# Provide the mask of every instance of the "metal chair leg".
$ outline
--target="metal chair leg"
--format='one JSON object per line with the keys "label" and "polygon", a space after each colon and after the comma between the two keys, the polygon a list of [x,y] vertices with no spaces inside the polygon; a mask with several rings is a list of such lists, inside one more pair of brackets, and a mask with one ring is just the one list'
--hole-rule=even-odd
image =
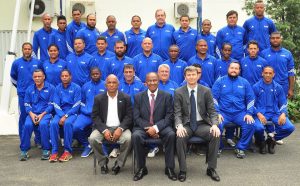
{"label": "metal chair leg", "polygon": [[93,155],[94,161],[94,175],[98,174],[97,173],[97,169],[96,171],[97,167],[97,160],[95,154]]}

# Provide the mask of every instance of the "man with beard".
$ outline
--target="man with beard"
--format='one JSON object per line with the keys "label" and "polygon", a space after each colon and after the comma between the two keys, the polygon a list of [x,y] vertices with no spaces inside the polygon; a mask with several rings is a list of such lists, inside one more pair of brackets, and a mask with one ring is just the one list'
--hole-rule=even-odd
{"label": "man with beard", "polygon": [[119,78],[117,79],[123,79],[123,73],[124,65],[129,64],[133,64],[133,63],[132,59],[126,56],[125,57],[126,48],[125,44],[123,41],[119,40],[118,42],[117,40],[114,47],[115,51],[115,57],[110,58],[107,63],[105,70],[106,75],[114,74],[115,75]]}
{"label": "man with beard", "polygon": [[115,16],[111,15],[109,15],[106,19],[107,30],[100,35],[105,37],[108,44],[108,45],[107,49],[113,52],[114,50],[115,43],[120,40],[124,42],[125,44],[125,38],[124,34],[117,29],[116,28],[117,21],[116,20]]}
{"label": "man with beard", "polygon": [[245,151],[248,147],[251,141],[255,128],[255,122],[252,116],[254,113],[254,105],[255,97],[251,86],[247,80],[239,76],[240,70],[240,64],[237,62],[232,62],[229,66],[228,71],[228,75],[219,78],[214,84],[212,88],[213,98],[216,110],[219,114],[219,126],[221,133],[226,125],[232,122],[241,127],[241,131],[242,135],[239,141],[236,146],[237,158],[245,158]]}
{"label": "man with beard", "polygon": [[141,28],[142,22],[140,16],[136,15],[134,15],[131,20],[131,22],[132,28],[129,30],[125,32],[125,35],[127,43],[127,51],[126,55],[132,58],[136,56],[138,54],[142,52],[142,49],[141,44],[144,38],[145,38],[146,33],[147,32],[142,29]]}
{"label": "man with beard", "polygon": [[87,131],[87,127],[91,127],[92,123],[91,115],[94,102],[94,97],[97,95],[105,92],[105,83],[101,78],[101,72],[99,68],[97,67],[93,67],[90,72],[91,80],[83,85],[82,90],[82,96],[81,101],[80,114],[77,118],[73,125],[73,138],[78,140],[78,142],[84,146],[84,149],[81,155],[81,157],[87,157],[92,153],[92,149],[88,142],[88,136],[92,133]]}
{"label": "man with beard", "polygon": [[292,53],[288,50],[286,49],[281,46],[282,40],[282,38],[281,33],[277,32],[273,32],[270,37],[271,47],[262,51],[261,56],[267,61],[269,65],[273,67],[275,72],[274,80],[281,85],[284,91],[286,96],[290,99],[293,97],[294,93],[295,76],[294,61]]}
{"label": "man with beard", "polygon": [[70,23],[69,24],[66,29],[66,34],[67,46],[70,53],[73,53],[74,51],[74,42],[77,32],[81,29],[86,27],[86,24],[82,22],[81,23],[81,18],[82,14],[80,9],[75,8],[73,9],[72,10],[72,15],[73,21]]}
{"label": "man with beard", "polygon": [[85,45],[84,40],[81,38],[76,38],[74,41],[74,45],[75,53],[72,53],[67,56],[66,60],[67,64],[67,68],[70,70],[73,75],[72,80],[74,82],[80,86],[84,86],[82,85],[90,80],[90,69],[95,66],[93,59],[93,57],[84,51]]}
{"label": "man with beard", "polygon": [[33,56],[38,57],[38,49],[39,51],[39,58],[42,62],[47,59],[49,59],[49,56],[47,50],[48,48],[49,38],[52,33],[56,31],[56,29],[54,29],[51,27],[52,19],[50,15],[51,14],[45,13],[42,17],[43,26],[44,27],[35,32],[33,39]]}
{"label": "man with beard", "polygon": [[96,27],[96,15],[94,14],[89,14],[87,17],[87,26],[84,28],[78,31],[76,35],[76,38],[81,38],[84,40],[85,44],[85,52],[86,52],[91,55],[95,52],[97,51],[96,43],[97,39],[100,35],[100,33]]}
{"label": "man with beard", "polygon": [[144,83],[146,79],[146,75],[150,72],[157,72],[158,68],[159,65],[163,62],[161,57],[158,55],[152,52],[153,46],[152,39],[148,37],[147,37],[143,40],[142,44],[143,52],[137,55],[133,58],[133,62],[136,70],[136,74],[140,79]]}

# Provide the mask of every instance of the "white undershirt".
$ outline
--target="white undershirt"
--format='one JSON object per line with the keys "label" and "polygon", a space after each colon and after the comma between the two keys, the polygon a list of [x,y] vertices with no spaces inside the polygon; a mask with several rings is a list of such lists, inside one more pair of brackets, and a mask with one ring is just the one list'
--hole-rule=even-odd
{"label": "white undershirt", "polygon": [[120,123],[120,122],[118,114],[118,104],[117,100],[118,101],[117,97],[118,95],[118,91],[114,98],[110,97],[107,93],[108,99],[108,106],[107,117],[106,126],[109,127],[119,127]]}

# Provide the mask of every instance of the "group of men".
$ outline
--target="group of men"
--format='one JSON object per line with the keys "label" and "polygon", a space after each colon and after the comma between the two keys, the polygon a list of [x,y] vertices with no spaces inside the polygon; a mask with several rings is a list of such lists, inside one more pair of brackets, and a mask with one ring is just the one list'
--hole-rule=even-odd
{"label": "group of men", "polygon": [[[234,131],[228,129],[226,136],[234,147],[238,158],[244,158],[253,136],[262,154],[267,152],[274,153],[275,142],[288,136],[296,129],[287,117],[287,99],[293,96],[295,77],[293,55],[281,46],[282,39],[273,22],[264,16],[264,3],[259,0],[254,5],[255,16],[246,21],[243,27],[237,25],[238,13],[230,10],[226,15],[228,25],[219,30],[216,37],[210,33],[211,23],[208,19],[203,21],[201,34],[189,26],[190,20],[188,16],[181,16],[179,29],[175,31],[173,26],[165,22],[166,14],[161,8],[155,12],[156,23],[144,31],[140,27],[142,22],[140,17],[136,15],[131,19],[132,28],[124,34],[116,28],[116,18],[111,15],[106,18],[107,30],[101,34],[96,27],[96,16],[92,14],[87,15],[87,24],[81,22],[81,12],[77,9],[72,10],[73,20],[68,26],[64,16],[58,16],[57,20],[58,30],[51,28],[51,17],[46,13],[42,18],[44,26],[34,34],[33,45],[25,42],[22,47],[23,56],[13,62],[11,73],[12,82],[17,88],[20,109],[19,130],[21,155],[19,160],[24,161],[29,158],[30,140],[33,130],[35,134],[35,142],[42,146],[42,159],[52,162],[61,161],[69,161],[72,157],[72,140],[76,139],[84,148],[81,157],[87,157],[94,151],[103,175],[108,173],[108,158],[105,146],[110,145],[119,149],[119,155],[112,168],[112,174],[118,174],[125,163],[128,153],[133,149],[136,156],[138,169],[133,178],[134,182],[141,179],[148,174],[145,158],[145,140],[151,138],[161,138],[165,153],[165,174],[172,180],[185,181],[187,172],[186,157],[188,139],[193,136],[201,137],[208,142],[208,161],[207,175],[217,182],[221,180],[215,169],[217,165],[217,155],[222,146],[220,134],[231,121],[240,127],[242,135],[236,146],[232,140]],[[63,138],[64,153],[58,157],[59,138]],[[179,174],[175,175],[175,165],[174,154],[176,150],[179,166]],[[156,144],[149,144],[150,156],[159,149]],[[275,126],[265,126],[268,121],[272,121]],[[39,50],[40,60],[36,59]],[[247,52],[243,49],[247,45]]]}

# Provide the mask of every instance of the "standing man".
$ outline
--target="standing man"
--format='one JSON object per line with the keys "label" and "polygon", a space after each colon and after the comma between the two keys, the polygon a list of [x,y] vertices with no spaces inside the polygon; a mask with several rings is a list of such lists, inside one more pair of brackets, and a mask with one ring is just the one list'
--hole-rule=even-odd
{"label": "standing man", "polygon": [[93,52],[94,61],[93,63],[101,70],[102,74],[101,79],[104,80],[105,80],[106,74],[105,70],[106,66],[107,65],[110,58],[115,56],[115,54],[107,49],[108,44],[107,43],[106,38],[102,36],[100,36],[97,40],[96,45],[98,49],[98,51],[94,53]]}
{"label": "standing man", "polygon": [[[21,140],[23,129],[27,114],[26,111],[24,104],[24,100],[25,94],[27,88],[34,83],[33,79],[32,78],[33,72],[37,69],[41,69],[41,66],[40,61],[32,57],[32,47],[31,43],[27,42],[25,42],[22,46],[22,51],[23,55],[22,57],[15,60],[12,65],[10,75],[12,83],[17,89],[18,101],[20,113],[19,122],[19,136]],[[38,132],[37,134],[35,130],[35,136],[36,134],[35,141],[37,143],[39,143],[39,137]]]}
{"label": "standing man", "polygon": [[73,21],[67,25],[66,34],[67,46],[70,54],[74,52],[74,41],[76,37],[77,32],[81,29],[86,27],[86,24],[82,22],[81,21],[81,17],[82,15],[80,10],[76,8],[75,8],[73,9],[72,10],[72,15]]}
{"label": "standing man", "polygon": [[238,14],[236,11],[232,10],[226,14],[227,19],[227,23],[228,25],[219,30],[216,37],[217,45],[220,52],[223,44],[224,43],[230,43],[232,46],[232,53],[231,57],[240,61],[244,56],[244,50],[243,48],[247,41],[246,38],[245,29],[242,27],[237,25],[238,18]]}
{"label": "standing man", "polygon": [[112,74],[106,78],[106,86],[107,92],[100,94],[95,97],[95,101],[93,107],[92,113],[93,127],[93,131],[89,138],[89,141],[94,151],[96,157],[101,167],[101,174],[108,174],[108,158],[104,154],[102,147],[102,141],[105,140],[111,143],[120,143],[120,154],[114,164],[112,168],[112,174],[117,175],[120,170],[125,164],[127,156],[131,149],[131,134],[130,130],[132,127],[132,105],[130,99],[128,95],[118,91],[119,82],[116,76]]}
{"label": "standing man", "polygon": [[84,40],[80,38],[76,38],[74,41],[74,45],[75,53],[71,53],[67,56],[66,60],[67,64],[67,67],[73,75],[72,77],[72,81],[80,86],[84,86],[82,85],[90,80],[90,69],[95,66],[93,59],[93,57],[84,51],[85,45]]}
{"label": "standing man", "polygon": [[82,90],[82,94],[80,110],[80,114],[77,118],[73,125],[73,138],[78,140],[78,142],[84,146],[84,149],[81,155],[83,158],[87,157],[92,153],[92,149],[89,143],[88,142],[88,136],[91,134],[86,131],[86,127],[91,127],[92,123],[92,120],[91,115],[94,102],[94,97],[97,95],[105,92],[105,82],[101,80],[101,72],[99,68],[97,67],[93,67],[90,72],[91,76],[91,81],[88,82],[83,85]]}
{"label": "standing man", "polygon": [[262,74],[264,67],[268,65],[266,60],[258,55],[259,51],[259,45],[257,41],[250,41],[248,44],[247,50],[249,54],[249,55],[242,59],[241,64],[241,76],[247,80],[250,84],[252,86],[256,83],[262,78]]}
{"label": "standing man", "polygon": [[117,29],[116,28],[117,21],[116,20],[115,16],[111,15],[109,15],[106,19],[107,30],[100,35],[103,36],[106,38],[108,45],[107,49],[113,52],[114,50],[115,43],[120,40],[124,42],[126,44],[125,38],[124,34]]}
{"label": "standing man", "polygon": [[39,58],[42,62],[43,61],[50,58],[48,54],[47,51],[49,40],[50,35],[57,30],[51,27],[52,19],[50,15],[51,14],[45,13],[42,17],[43,27],[34,33],[33,42],[33,56],[37,58],[38,56],[38,50],[39,52]]}
{"label": "standing man", "polygon": [[[76,83],[71,82],[72,76],[69,70],[64,69],[61,73],[61,79],[62,83],[61,83],[55,88],[55,92],[53,100],[53,104],[55,109],[55,114],[54,118],[50,121],[50,135],[52,147],[52,152],[48,162],[56,162],[59,160],[61,162],[69,161],[72,157],[72,150],[73,128],[73,124],[77,117],[78,112],[80,108],[81,98],[81,89]],[[64,152],[58,160],[58,147],[59,140],[58,140],[60,132],[59,131],[61,126],[63,129],[64,143],[63,148],[64,146]]]}
{"label": "standing man", "polygon": [[275,72],[274,80],[281,85],[284,91],[286,96],[290,99],[293,97],[294,93],[295,76],[294,61],[292,53],[288,50],[286,49],[281,46],[282,40],[282,38],[281,33],[277,32],[273,32],[270,37],[271,47],[262,51],[261,56],[267,61],[269,65],[273,67]]}
{"label": "standing man", "polygon": [[229,43],[223,43],[221,52],[222,56],[221,58],[216,60],[216,64],[215,79],[217,79],[222,76],[227,75],[228,71],[229,64],[234,61],[238,61],[230,57],[232,52],[232,45]]}
{"label": "standing man", "polygon": [[187,66],[187,63],[184,61],[178,58],[180,51],[179,47],[176,45],[171,45],[169,49],[169,59],[163,62],[163,64],[167,64],[170,68],[170,80],[175,81],[179,86],[184,80],[184,70]]}
{"label": "standing man", "polygon": [[50,139],[49,124],[52,117],[51,113],[53,109],[53,105],[52,102],[55,89],[51,84],[45,81],[45,75],[41,69],[36,69],[33,74],[33,78],[34,84],[30,85],[26,90],[24,102],[25,108],[28,115],[25,122],[23,131],[21,139],[20,149],[21,149],[20,161],[25,161],[29,158],[28,151],[30,148],[30,141],[32,133],[35,127],[40,131],[41,135],[42,154],[41,159],[44,160],[48,160],[50,155],[50,150],[51,146],[50,143]]}
{"label": "standing man", "polygon": [[158,69],[158,73],[159,81],[158,89],[166,92],[172,95],[172,97],[174,97],[174,93],[177,88],[179,87],[177,83],[171,80],[170,79],[170,67],[166,64],[161,64]]}
{"label": "standing man", "polygon": [[219,148],[220,136],[220,131],[218,127],[218,115],[214,107],[214,103],[210,89],[201,85],[197,84],[197,71],[196,67],[190,66],[185,69],[184,74],[185,78],[187,82],[187,85],[181,87],[175,91],[174,109],[176,134],[177,134],[176,147],[179,164],[180,171],[178,175],[179,181],[184,182],[186,179],[186,175],[187,167],[186,162],[187,142],[190,137],[194,136],[198,136],[204,139],[209,142],[209,147],[208,158],[207,163],[208,161],[207,175],[211,177],[214,181],[220,181],[220,178],[215,170],[217,166],[217,153]]}
{"label": "standing man", "polygon": [[249,19],[245,21],[244,25],[243,26],[246,32],[246,35],[247,43],[252,40],[254,40],[258,42],[259,46],[259,51],[262,51],[270,47],[270,34],[276,31],[276,27],[272,20],[264,16],[265,8],[265,6],[263,0],[257,0],[254,5],[254,11],[255,15]]}
{"label": "standing man", "polygon": [[154,45],[153,52],[157,54],[165,60],[168,59],[168,50],[171,45],[175,43],[174,39],[173,38],[173,33],[176,29],[171,25],[166,23],[165,18],[166,20],[166,14],[164,10],[160,9],[157,9],[155,13],[156,23],[148,28],[146,33],[146,37],[148,37],[152,39]]}
{"label": "standing man", "polygon": [[195,50],[194,46],[196,46],[198,33],[197,34],[197,30],[190,27],[190,19],[188,15],[182,15],[180,18],[180,26],[179,30],[175,31],[174,30],[173,37],[177,46],[179,47],[180,51],[179,58],[185,61],[187,61],[193,56],[196,54],[196,50]]}
{"label": "standing man", "polygon": [[[85,44],[85,52],[86,52],[91,55],[95,52],[97,51],[96,42],[98,38],[100,35],[100,33],[96,27],[96,15],[94,14],[89,14],[87,17],[87,26],[78,31],[76,35],[76,38],[81,38],[84,40]],[[75,47],[74,48],[75,50]]]}
{"label": "standing man", "polygon": [[191,60],[188,61],[188,65],[192,65],[195,63],[200,64],[202,68],[202,75],[201,77],[203,81],[209,85],[209,87],[212,87],[215,81],[216,59],[216,58],[212,56],[207,53],[208,49],[208,46],[206,41],[202,39],[201,39],[197,41],[196,49],[197,51],[196,55],[189,59]]}
{"label": "standing man", "polygon": [[142,24],[141,17],[137,15],[134,15],[131,20],[131,22],[132,28],[129,30],[125,32],[125,35],[127,43],[127,50],[126,54],[127,56],[132,58],[136,56],[138,54],[142,53],[142,49],[141,45],[144,38],[145,38],[146,32],[147,31],[142,30],[141,27]]}
{"label": "standing man", "polygon": [[145,147],[144,140],[150,138],[161,138],[163,144],[165,148],[165,173],[168,177],[170,179],[174,181],[178,179],[174,172],[175,164],[174,158],[175,142],[175,134],[172,128],[173,114],[173,110],[172,99],[171,95],[163,91],[158,90],[158,85],[159,79],[157,74],[153,72],[149,72],[146,77],[146,82],[148,90],[140,93],[135,96],[134,107],[134,131],[132,137],[133,144],[133,148],[135,155],[137,159],[137,164],[138,170],[135,174],[133,178],[134,181],[138,181],[148,174],[148,171],[146,165]]}
{"label": "standing man", "polygon": [[237,62],[232,62],[229,66],[228,71],[228,75],[221,77],[217,79],[212,88],[213,95],[215,107],[219,115],[219,127],[222,134],[223,129],[228,123],[232,122],[241,127],[241,133],[243,134],[240,139],[236,146],[237,158],[245,158],[245,151],[248,147],[252,139],[254,133],[255,127],[255,122],[252,116],[254,112],[254,105],[255,97],[251,86],[247,80],[239,76],[240,72],[240,64]]}
{"label": "standing man", "polygon": [[145,82],[146,78],[146,75],[150,72],[157,72],[158,68],[159,65],[163,62],[161,57],[158,55],[152,52],[153,46],[152,39],[151,39],[148,37],[147,37],[143,40],[142,44],[143,52],[137,55],[133,58],[133,63],[135,67],[136,71],[136,75],[139,77],[142,82]]}
{"label": "standing man", "polygon": [[197,40],[202,39],[203,39],[207,42],[208,46],[208,53],[216,58],[219,58],[219,55],[217,53],[217,49],[216,36],[212,35],[210,31],[212,27],[211,22],[210,20],[206,19],[202,21],[202,31],[198,36]]}
{"label": "standing man", "polygon": [[273,80],[274,74],[275,76],[274,69],[270,66],[266,66],[262,73],[263,78],[259,81],[253,86],[253,90],[256,97],[255,106],[256,110],[255,111],[257,121],[263,129],[264,129],[263,125],[264,125],[271,120],[275,125],[275,133],[269,133],[266,141],[265,142],[264,130],[261,131],[256,131],[256,139],[260,147],[260,153],[265,154],[266,152],[265,146],[267,142],[268,148],[268,152],[274,155],[275,149],[276,141],[281,140],[286,137],[290,135],[295,129],[294,125],[290,121],[287,116],[288,115],[287,108],[287,103],[286,96],[282,88],[278,83]]}
{"label": "standing man", "polygon": [[58,30],[53,32],[49,37],[49,42],[48,46],[51,46],[49,45],[54,44],[58,46],[59,52],[59,58],[65,60],[67,56],[69,53],[67,46],[66,35],[66,31],[67,21],[65,16],[61,15],[57,17],[57,22]]}

